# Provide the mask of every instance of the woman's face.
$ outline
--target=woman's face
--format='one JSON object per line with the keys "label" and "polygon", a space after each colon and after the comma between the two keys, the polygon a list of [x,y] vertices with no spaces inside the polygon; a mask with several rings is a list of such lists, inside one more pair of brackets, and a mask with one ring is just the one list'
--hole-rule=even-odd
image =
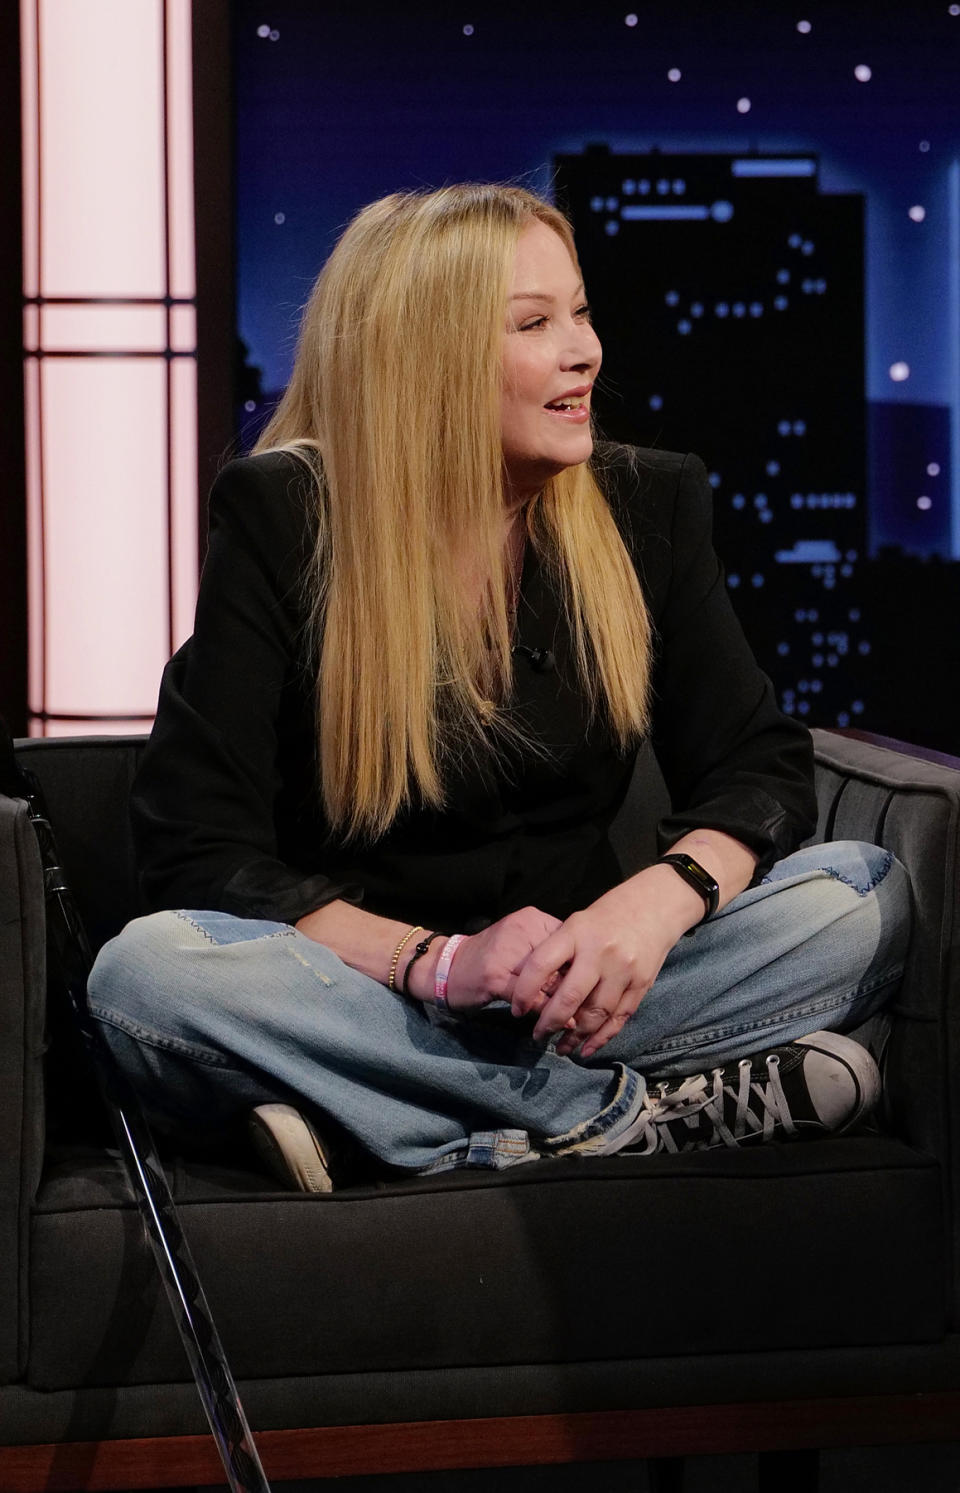
{"label": "woman's face", "polygon": [[590,395],[602,358],[601,345],[592,327],[580,277],[561,238],[541,220],[535,220],[520,233],[509,295],[503,345],[503,379],[501,413],[502,448],[509,495],[513,499],[531,496],[553,475],[590,457],[593,444],[590,423]]}

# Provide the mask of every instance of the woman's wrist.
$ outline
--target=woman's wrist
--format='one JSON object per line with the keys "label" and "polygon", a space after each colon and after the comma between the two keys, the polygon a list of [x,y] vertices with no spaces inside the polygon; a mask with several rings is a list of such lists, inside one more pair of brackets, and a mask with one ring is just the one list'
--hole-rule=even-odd
{"label": "woman's wrist", "polygon": [[409,975],[406,974],[406,957],[400,962],[406,981],[406,994],[429,1005],[434,1002],[435,979],[437,966],[445,940],[443,936],[431,942],[425,954],[415,959],[409,970]]}
{"label": "woman's wrist", "polygon": [[[420,925],[385,919],[343,901],[335,901],[301,918],[296,925],[298,931],[328,947],[347,964],[398,992],[403,991],[412,998],[428,1003],[434,1003],[436,971],[441,952],[449,940],[448,933]],[[428,947],[421,955],[417,951],[425,941]]]}
{"label": "woman's wrist", "polygon": [[637,916],[649,917],[653,912],[657,924],[663,932],[667,948],[671,948],[685,933],[694,927],[704,918],[704,898],[681,878],[671,866],[654,862],[605,895],[616,897],[619,893],[634,903]]}
{"label": "woman's wrist", "polygon": [[441,950],[435,973],[434,995],[435,1003],[444,1010],[449,1010],[448,989],[453,961],[461,945],[465,943],[467,935],[461,934],[453,934],[446,940]]}
{"label": "woman's wrist", "polygon": [[646,868],[658,881],[657,898],[671,931],[678,938],[695,927],[704,919],[705,903],[703,895],[678,874],[671,865],[659,861]]}
{"label": "woman's wrist", "polygon": [[[432,931],[410,923],[386,919],[344,901],[336,901],[325,905],[300,919],[295,926],[299,932],[330,949],[349,966],[389,987],[391,969],[393,973],[393,988],[400,992],[410,958],[416,945]],[[433,973],[443,939],[437,938],[431,943],[427,954],[416,960],[411,970],[408,993],[419,999],[432,1000]]]}

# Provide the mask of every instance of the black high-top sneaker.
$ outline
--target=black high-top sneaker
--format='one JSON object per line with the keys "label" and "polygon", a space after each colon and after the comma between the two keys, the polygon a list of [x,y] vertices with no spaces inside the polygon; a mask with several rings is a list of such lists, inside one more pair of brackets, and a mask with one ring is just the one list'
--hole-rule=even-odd
{"label": "black high-top sneaker", "polygon": [[871,1053],[848,1037],[829,1032],[815,1032],[784,1045],[700,1074],[649,1084],[641,1110],[626,1131],[612,1140],[600,1137],[591,1154],[676,1152],[810,1138],[846,1131],[868,1115],[880,1096],[880,1074]]}

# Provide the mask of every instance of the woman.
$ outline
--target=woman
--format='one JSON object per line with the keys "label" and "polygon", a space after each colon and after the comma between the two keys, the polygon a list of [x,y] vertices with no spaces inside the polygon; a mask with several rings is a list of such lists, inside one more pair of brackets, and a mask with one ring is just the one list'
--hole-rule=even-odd
{"label": "woman", "polygon": [[[253,457],[228,464],[211,494],[211,536],[193,637],[170,662],[132,807],[148,915],[103,950],[90,983],[91,1012],[161,1123],[216,1131],[249,1110],[281,1174],[294,1185],[327,1188],[322,1116],[331,1117],[383,1164],[420,1171],[463,1165],[503,1166],[547,1154],[702,1146],[844,1129],[868,1112],[880,1088],[872,1058],[836,1030],[869,1016],[899,977],[908,929],[903,870],[879,848],[838,843],[793,853],[815,824],[809,735],[780,713],[732,614],[709,538],[710,489],[697,459],[593,444],[589,401],[601,362],[568,224],[552,207],[518,188],[465,186],[377,201],[346,229],[307,305],[292,382]],[[641,742],[651,738],[674,805],[657,830],[662,858],[624,880],[607,837]]]}

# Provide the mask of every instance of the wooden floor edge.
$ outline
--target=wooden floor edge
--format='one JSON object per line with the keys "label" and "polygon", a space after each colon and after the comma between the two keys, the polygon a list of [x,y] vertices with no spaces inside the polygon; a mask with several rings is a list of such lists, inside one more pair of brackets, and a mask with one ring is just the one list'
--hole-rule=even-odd
{"label": "wooden floor edge", "polygon": [[[509,1417],[274,1430],[257,1433],[255,1439],[268,1477],[274,1480],[617,1460],[774,1450],[960,1440],[960,1392],[877,1396]],[[103,1493],[108,1490],[217,1485],[225,1480],[211,1437],[195,1435],[0,1447],[0,1486],[4,1493]]]}

